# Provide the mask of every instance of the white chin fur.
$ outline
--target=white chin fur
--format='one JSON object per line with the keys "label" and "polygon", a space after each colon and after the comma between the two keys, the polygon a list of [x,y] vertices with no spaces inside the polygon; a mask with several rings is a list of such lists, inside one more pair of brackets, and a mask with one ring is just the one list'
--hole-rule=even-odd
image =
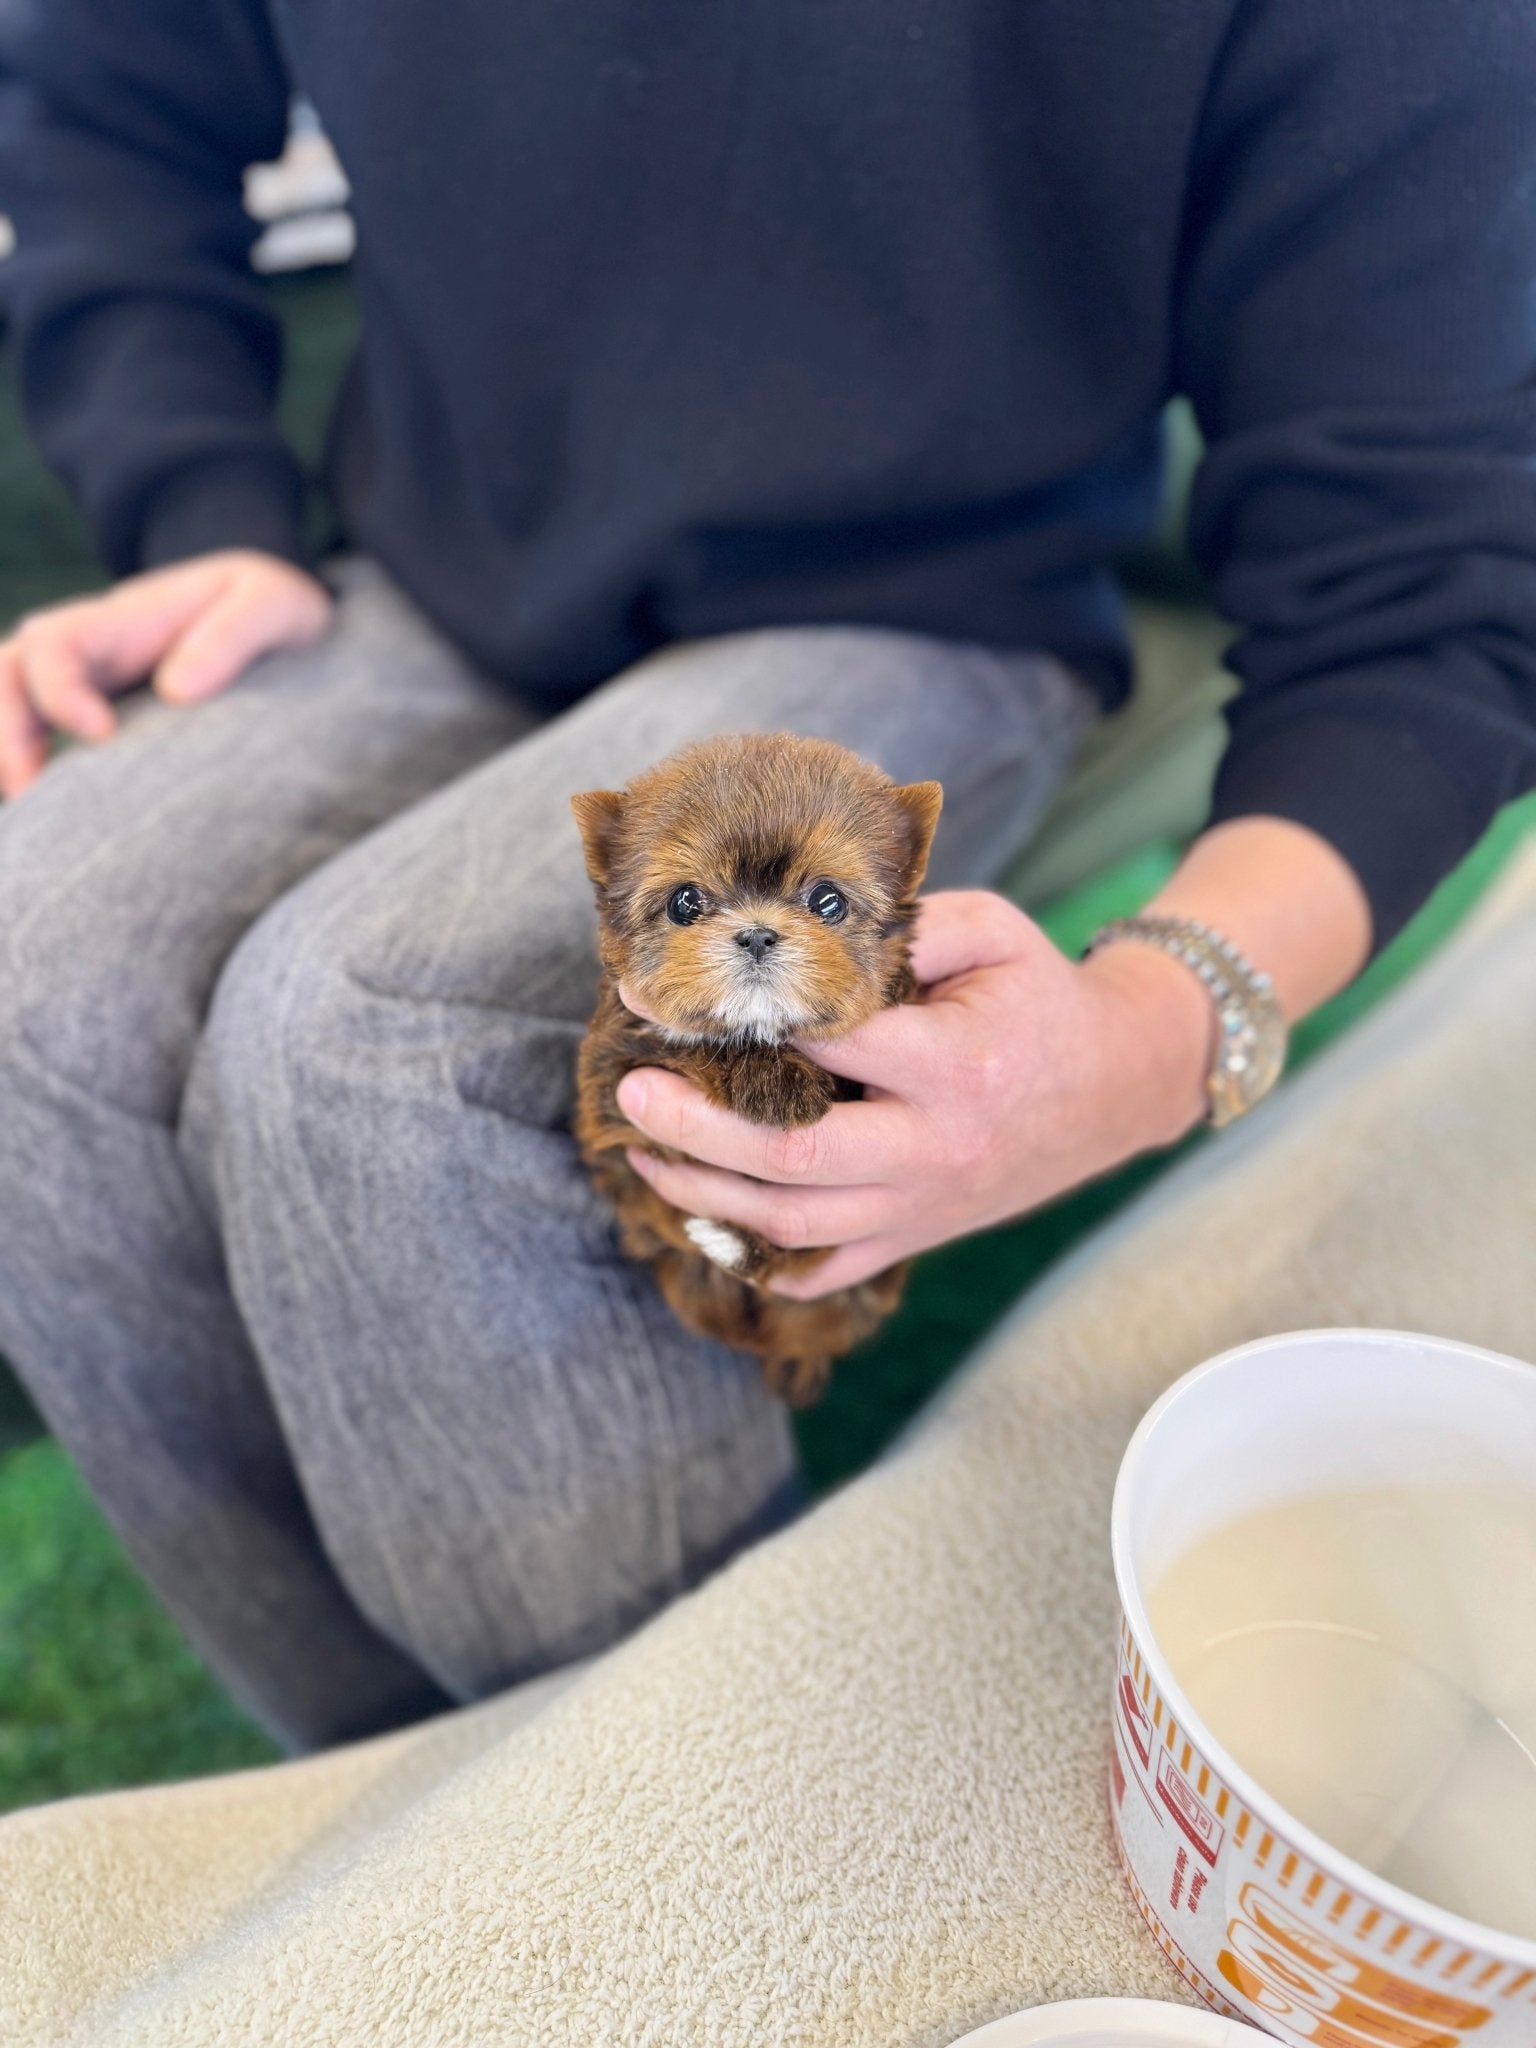
{"label": "white chin fur", "polygon": [[729,988],[716,1003],[714,1014],[725,1036],[752,1038],[773,1044],[791,1036],[805,1021],[803,1012],[798,1006],[773,993],[769,987],[749,983]]}
{"label": "white chin fur", "polygon": [[799,1008],[783,1004],[761,990],[751,990],[740,996],[732,995],[716,1003],[710,1028],[699,1029],[658,1022],[653,1028],[668,1041],[680,1045],[712,1044],[725,1039],[750,1040],[766,1044],[780,1044],[807,1026],[809,1019]]}
{"label": "white chin fur", "polygon": [[745,1258],[746,1247],[742,1238],[735,1230],[714,1220],[692,1216],[684,1221],[684,1231],[689,1240],[715,1264],[728,1272],[737,1270]]}

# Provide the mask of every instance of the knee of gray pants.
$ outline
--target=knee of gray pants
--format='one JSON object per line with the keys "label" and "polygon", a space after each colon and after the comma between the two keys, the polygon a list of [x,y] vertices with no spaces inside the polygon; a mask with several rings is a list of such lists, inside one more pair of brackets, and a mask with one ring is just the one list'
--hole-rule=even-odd
{"label": "knee of gray pants", "polygon": [[[372,1244],[430,1221],[421,1205],[429,1176],[449,1155],[469,1174],[485,1164],[485,1145],[476,1142],[475,1112],[490,1111],[508,1188],[528,1183],[568,1221],[591,1225],[589,1248],[595,1256],[609,1237],[609,1218],[579,1166],[567,1129],[582,1022],[505,999],[483,1000],[464,988],[436,996],[401,965],[398,925],[375,889],[348,887],[366,867],[367,847],[303,882],[260,917],[235,948],[219,978],[192,1066],[181,1117],[182,1152],[229,1234],[272,1227],[272,1210],[314,1201],[333,1225],[366,1211]],[[333,1234],[328,1251],[339,1258],[348,1246]]]}
{"label": "knee of gray pants", "polygon": [[356,859],[298,889],[251,929],[222,974],[188,1089],[181,1142],[221,1219],[230,1274],[328,1553],[360,1609],[452,1692],[465,1698],[607,1644],[798,1505],[789,1428],[749,1361],[685,1337],[644,1274],[616,1257],[609,1218],[589,1186],[564,1125],[578,1025],[483,1004],[392,994],[374,984]]}
{"label": "knee of gray pants", "polygon": [[116,853],[100,832],[94,801],[91,756],[82,751],[56,761],[23,798],[0,805],[0,1092],[31,1086],[41,1071],[131,1115],[171,1120],[183,1081],[192,1028],[186,996],[156,969],[108,885]]}

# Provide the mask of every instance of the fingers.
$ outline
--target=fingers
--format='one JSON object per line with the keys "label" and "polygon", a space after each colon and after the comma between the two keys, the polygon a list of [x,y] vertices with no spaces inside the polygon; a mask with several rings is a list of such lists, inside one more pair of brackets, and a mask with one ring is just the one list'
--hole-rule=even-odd
{"label": "fingers", "polygon": [[774,1279],[768,1283],[768,1291],[793,1299],[810,1301],[858,1284],[886,1270],[911,1254],[891,1237],[875,1236],[840,1246],[808,1272]]}
{"label": "fingers", "polygon": [[44,725],[86,741],[102,741],[116,729],[116,717],[94,679],[78,638],[62,620],[56,625],[42,619],[25,624],[16,638],[16,650],[24,689],[31,706]]}
{"label": "fingers", "polygon": [[767,1183],[690,1162],[673,1164],[633,1150],[626,1154],[632,1166],[664,1199],[686,1214],[744,1226],[778,1247],[789,1250],[835,1245],[869,1236],[886,1223],[894,1198],[891,1190],[881,1187],[806,1188]]}
{"label": "fingers", "polygon": [[624,1077],[617,1090],[619,1104],[629,1121],[655,1143],[702,1163],[764,1180],[809,1186],[859,1185],[896,1179],[910,1162],[908,1118],[899,1105],[873,1102],[835,1104],[818,1123],[784,1130],[753,1124],[714,1104],[682,1078],[658,1068],[636,1068]]}
{"label": "fingers", "polygon": [[266,564],[233,572],[224,588],[192,618],[160,661],[153,676],[156,693],[171,703],[192,703],[212,696],[239,677],[256,658],[278,646],[303,645],[319,637],[329,619],[330,599],[312,580],[282,564]]}
{"label": "fingers", "polygon": [[117,720],[108,697],[157,671],[158,686],[173,701],[192,701],[225,686],[256,656],[278,646],[306,645],[325,630],[333,605],[324,585],[293,564],[252,551],[231,550],[131,578],[100,595],[49,608],[22,621],[0,645],[0,793],[14,795],[36,777],[46,759],[48,731],[55,728],[85,741],[102,741],[116,730]]}
{"label": "fingers", "polygon": [[222,574],[205,561],[130,579],[95,597],[52,607],[20,622],[11,642],[29,661],[34,652],[44,661],[59,653],[84,669],[98,696],[140,682],[207,601]]}
{"label": "fingers", "polygon": [[10,799],[20,795],[40,773],[48,756],[47,731],[27,697],[18,657],[13,647],[0,646],[0,796]]}
{"label": "fingers", "polygon": [[13,796],[35,779],[47,759],[49,730],[56,729],[88,742],[110,738],[118,723],[106,693],[144,675],[172,632],[179,629],[193,600],[187,578],[178,572],[132,580],[98,597],[52,607],[23,620],[0,646],[0,791]]}
{"label": "fingers", "polygon": [[236,585],[197,615],[154,670],[153,685],[156,694],[172,703],[191,703],[212,696],[232,682],[271,642],[271,624],[265,608],[251,604],[249,593]]}
{"label": "fingers", "polygon": [[811,1301],[874,1276],[908,1254],[888,1232],[894,1221],[895,1192],[883,1187],[796,1188],[763,1183],[715,1169],[664,1161],[630,1148],[625,1155],[636,1172],[664,1198],[686,1214],[741,1225],[785,1251],[830,1246],[834,1249],[809,1272],[770,1280],[768,1290],[795,1299]]}

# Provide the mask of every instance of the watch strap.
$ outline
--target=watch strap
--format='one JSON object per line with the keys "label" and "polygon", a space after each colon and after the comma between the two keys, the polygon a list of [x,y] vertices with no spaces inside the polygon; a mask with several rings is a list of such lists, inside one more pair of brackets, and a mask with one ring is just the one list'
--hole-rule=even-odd
{"label": "watch strap", "polygon": [[1287,1047],[1287,1029],[1269,977],[1255,968],[1228,938],[1197,920],[1151,913],[1111,921],[1093,935],[1084,957],[1106,944],[1129,940],[1152,945],[1184,963],[1200,979],[1211,997],[1215,1015],[1215,1044],[1206,1080],[1207,1122],[1219,1128],[1253,1107],[1274,1084],[1283,1068]]}

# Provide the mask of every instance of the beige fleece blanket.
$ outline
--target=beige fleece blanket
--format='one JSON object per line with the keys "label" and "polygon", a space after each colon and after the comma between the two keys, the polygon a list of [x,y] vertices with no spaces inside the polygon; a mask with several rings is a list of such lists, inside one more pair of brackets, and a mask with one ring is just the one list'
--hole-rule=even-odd
{"label": "beige fleece blanket", "polygon": [[348,1753],[184,1787],[88,1798],[14,1817],[0,1827],[0,2042],[103,2048],[397,2048],[645,2044],[645,2048],[931,2048],[1002,2012],[1047,1999],[1103,1993],[1183,1995],[1122,1893],[1108,1841],[1104,1791],[1113,1606],[1105,1527],[1117,1459],[1140,1413],[1176,1374],[1234,1341],[1316,1323],[1397,1325],[1536,1356],[1536,847],[1469,928],[1414,984],[1257,1115],[1205,1147],[1033,1293],[955,1386],[875,1470],[585,1671]]}

